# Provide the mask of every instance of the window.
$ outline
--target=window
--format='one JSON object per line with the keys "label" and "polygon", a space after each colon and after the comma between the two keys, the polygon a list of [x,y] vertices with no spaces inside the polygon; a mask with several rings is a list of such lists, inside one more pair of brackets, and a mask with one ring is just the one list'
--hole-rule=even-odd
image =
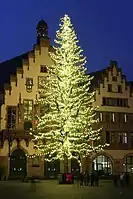
{"label": "window", "polygon": [[127,133],[123,133],[123,143],[127,144],[128,142],[128,140]]}
{"label": "window", "polygon": [[106,122],[110,122],[110,113],[108,112],[105,113],[106,118]]}
{"label": "window", "polygon": [[126,123],[128,118],[126,113],[125,115],[124,113],[124,122]]}
{"label": "window", "polygon": [[99,122],[102,122],[103,120],[103,113],[102,112],[98,112],[97,116],[99,120]]}
{"label": "window", "polygon": [[14,129],[16,128],[16,107],[13,106],[9,107],[11,106],[7,107],[7,128]]}
{"label": "window", "polygon": [[128,140],[127,133],[123,132],[119,132],[118,135],[118,143],[121,144],[127,144],[128,142]]}
{"label": "window", "polygon": [[117,76],[113,76],[112,79],[112,81],[117,81]]}
{"label": "window", "polygon": [[108,84],[108,92],[112,92],[112,84]]}
{"label": "window", "polygon": [[41,65],[40,68],[40,72],[43,73],[47,73],[47,66],[45,65]]}
{"label": "window", "polygon": [[33,78],[26,78],[26,85],[31,85],[29,86],[33,85]]}
{"label": "window", "polygon": [[122,113],[117,113],[117,121],[120,123],[122,119],[123,115]]}
{"label": "window", "polygon": [[123,139],[122,138],[122,133],[120,131],[118,134],[118,143],[122,144]]}
{"label": "window", "polygon": [[124,165],[123,163],[124,168],[124,172],[128,172],[133,173],[133,157],[131,154],[129,157],[128,155],[125,159],[124,157]]}
{"label": "window", "polygon": [[115,132],[111,132],[110,135],[110,141],[111,143],[115,143],[116,141],[115,136]]}
{"label": "window", "polygon": [[109,144],[110,142],[110,133],[108,132],[106,132],[106,143]]}
{"label": "window", "polygon": [[130,133],[131,146],[132,148],[133,146],[133,132]]}
{"label": "window", "polygon": [[128,107],[128,99],[123,99],[122,102],[122,106],[124,107]]}
{"label": "window", "polygon": [[111,113],[111,122],[115,122],[115,114],[113,113]]}
{"label": "window", "polygon": [[100,172],[101,175],[108,175],[112,174],[113,171],[113,167],[111,159],[109,157],[100,155],[101,156],[97,156],[94,160],[93,162],[94,164],[93,169]]}
{"label": "window", "polygon": [[24,120],[32,120],[33,118],[33,101],[31,100],[24,100],[23,104],[24,108]]}
{"label": "window", "polygon": [[128,107],[128,99],[116,98],[107,98],[103,97],[103,105],[106,106],[113,106],[124,107]]}
{"label": "window", "polygon": [[121,93],[122,93],[122,86],[120,85],[118,85],[118,92]]}
{"label": "window", "polygon": [[33,83],[33,78],[26,78],[26,85],[25,83],[26,87],[26,91],[28,92],[31,92],[32,91]]}
{"label": "window", "polygon": [[47,79],[49,77],[45,76],[39,76],[38,79],[38,88],[41,89],[45,88],[46,87]]}

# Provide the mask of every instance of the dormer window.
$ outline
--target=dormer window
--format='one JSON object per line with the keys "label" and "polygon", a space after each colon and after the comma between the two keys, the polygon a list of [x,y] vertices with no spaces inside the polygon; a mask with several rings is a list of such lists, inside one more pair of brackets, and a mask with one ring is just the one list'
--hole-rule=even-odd
{"label": "dormer window", "polygon": [[26,85],[25,83],[26,87],[26,91],[30,93],[31,91],[32,93],[33,82],[33,78],[26,78]]}
{"label": "dormer window", "polygon": [[40,72],[43,73],[47,73],[47,66],[45,65],[41,65],[40,68]]}

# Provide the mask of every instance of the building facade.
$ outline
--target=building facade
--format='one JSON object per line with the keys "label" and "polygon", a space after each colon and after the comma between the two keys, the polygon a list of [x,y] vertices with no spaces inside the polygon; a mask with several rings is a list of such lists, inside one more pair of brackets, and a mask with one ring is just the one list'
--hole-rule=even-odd
{"label": "building facade", "polygon": [[[57,161],[49,163],[44,160],[35,149],[29,133],[29,129],[36,126],[37,122],[35,116],[38,109],[36,103],[37,95],[37,91],[40,86],[39,83],[42,78],[47,80],[47,69],[52,63],[52,62],[49,56],[49,52],[53,51],[48,34],[48,26],[42,19],[37,26],[37,41],[32,50],[26,53],[0,64],[0,120],[0,169],[3,170],[2,178],[6,179],[26,176],[30,177],[35,176],[42,178],[48,178],[46,177],[55,178],[59,173],[63,173],[66,169],[64,168],[65,164],[63,162]],[[123,76],[122,72],[118,67],[116,62],[112,61],[111,60],[109,68],[89,74],[95,77],[92,82],[92,86],[96,91],[94,106],[99,106],[97,114],[99,118],[100,122],[103,127],[102,139],[110,145],[104,152],[86,160],[84,167],[89,168],[90,163],[94,165],[94,168],[102,172],[103,174],[108,175],[118,172],[124,171],[133,172],[133,109],[132,82],[127,82],[125,76]],[[68,161],[68,172],[78,171],[79,167],[76,161]],[[38,157],[34,155],[38,153]]]}

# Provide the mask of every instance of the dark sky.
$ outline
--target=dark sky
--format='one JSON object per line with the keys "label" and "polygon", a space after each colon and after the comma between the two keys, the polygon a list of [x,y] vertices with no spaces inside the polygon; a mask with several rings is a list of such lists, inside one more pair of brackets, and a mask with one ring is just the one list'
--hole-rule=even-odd
{"label": "dark sky", "polygon": [[77,33],[80,44],[88,61],[87,66],[89,72],[101,69],[108,66],[110,59],[118,61],[119,67],[122,67],[123,72],[128,76],[128,80],[133,80],[133,75],[132,71],[133,63],[133,0],[50,0],[0,0],[0,26],[1,24],[0,33],[0,62],[13,57],[25,52],[31,49],[33,44],[36,42],[36,25],[39,20],[43,17],[48,24],[49,28],[49,34],[53,42],[55,32],[58,28],[59,20],[64,14],[68,14],[71,18]]}

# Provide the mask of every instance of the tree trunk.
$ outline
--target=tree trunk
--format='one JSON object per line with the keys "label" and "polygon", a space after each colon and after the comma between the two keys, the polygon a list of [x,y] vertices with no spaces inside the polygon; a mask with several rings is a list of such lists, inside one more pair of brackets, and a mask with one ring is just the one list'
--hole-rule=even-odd
{"label": "tree trunk", "polygon": [[65,155],[64,160],[64,173],[68,173],[68,159]]}

